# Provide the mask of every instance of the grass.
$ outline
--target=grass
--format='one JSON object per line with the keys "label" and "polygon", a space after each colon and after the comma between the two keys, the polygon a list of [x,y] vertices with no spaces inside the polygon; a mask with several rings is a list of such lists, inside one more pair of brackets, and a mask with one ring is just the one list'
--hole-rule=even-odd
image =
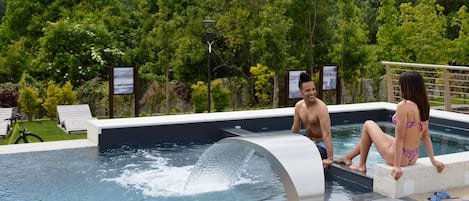
{"label": "grass", "polygon": [[[469,102],[466,97],[460,96],[452,96],[451,99],[451,105],[465,104],[469,104]],[[431,106],[437,106],[444,105],[445,101],[445,98],[443,97],[438,97],[436,98],[431,98],[428,100],[433,102],[431,102]]]}
{"label": "grass", "polygon": [[13,132],[9,137],[4,139],[0,137],[0,145],[13,144],[15,140],[19,134],[19,132],[22,128],[26,128],[30,132],[34,133],[40,136],[45,142],[65,140],[82,139],[86,139],[87,137],[86,132],[82,133],[72,134],[68,134],[58,127],[57,121],[53,120],[37,120],[33,121],[24,121],[18,122],[14,125]]}

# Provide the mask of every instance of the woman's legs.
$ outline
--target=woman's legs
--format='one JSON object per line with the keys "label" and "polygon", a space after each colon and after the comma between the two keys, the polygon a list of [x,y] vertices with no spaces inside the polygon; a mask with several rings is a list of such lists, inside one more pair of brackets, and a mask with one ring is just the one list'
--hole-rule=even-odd
{"label": "woman's legs", "polygon": [[[383,158],[387,161],[389,161],[389,159],[393,159],[393,153],[390,149],[391,143],[395,140],[392,136],[385,134],[377,124],[374,121],[368,120],[364,123],[362,130],[361,139],[353,150],[340,159],[336,160],[336,162],[340,162],[350,166],[351,164],[350,168],[361,171],[366,171],[366,162],[368,154],[370,148],[372,143],[375,143],[376,148]],[[360,154],[360,161],[356,164],[351,165],[353,158]]]}

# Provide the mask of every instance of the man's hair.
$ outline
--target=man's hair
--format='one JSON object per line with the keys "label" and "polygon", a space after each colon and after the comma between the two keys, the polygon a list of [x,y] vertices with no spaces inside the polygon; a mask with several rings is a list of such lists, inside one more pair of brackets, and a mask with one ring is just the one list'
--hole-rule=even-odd
{"label": "man's hair", "polygon": [[399,78],[399,84],[401,89],[401,93],[403,99],[410,100],[417,104],[420,114],[421,121],[425,121],[429,119],[429,103],[425,86],[424,80],[421,74],[415,71],[407,71],[409,72],[402,73]]}
{"label": "man's hair", "polygon": [[311,77],[308,73],[304,72],[301,72],[300,74],[300,78],[298,84],[299,89],[303,88],[302,87],[302,84],[306,82],[310,82],[312,81]]}

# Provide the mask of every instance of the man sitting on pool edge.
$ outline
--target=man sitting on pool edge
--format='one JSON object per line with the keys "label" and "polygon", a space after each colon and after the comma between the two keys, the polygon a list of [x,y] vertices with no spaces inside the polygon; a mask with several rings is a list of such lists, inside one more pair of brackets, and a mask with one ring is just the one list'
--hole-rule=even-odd
{"label": "man sitting on pool edge", "polygon": [[303,99],[298,101],[295,105],[295,109],[293,123],[291,130],[292,133],[300,133],[301,124],[303,124],[306,131],[306,136],[315,142],[321,155],[324,169],[330,166],[329,165],[333,163],[333,149],[332,138],[330,128],[331,124],[328,109],[324,102],[316,97],[316,89],[310,75],[302,71],[298,84]]}

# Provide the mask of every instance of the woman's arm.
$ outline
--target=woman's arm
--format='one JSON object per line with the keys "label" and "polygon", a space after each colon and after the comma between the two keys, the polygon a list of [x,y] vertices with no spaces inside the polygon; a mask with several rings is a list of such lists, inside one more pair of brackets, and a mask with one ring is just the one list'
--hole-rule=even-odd
{"label": "woman's arm", "polygon": [[430,136],[428,130],[428,120],[427,123],[424,127],[423,129],[424,129],[422,136],[422,138],[421,138],[425,147],[428,156],[433,165],[436,167],[438,172],[441,172],[444,168],[445,167],[444,164],[434,159],[434,153],[432,144]]}
{"label": "woman's arm", "polygon": [[402,153],[403,146],[405,133],[406,132],[407,116],[407,110],[406,106],[404,102],[402,102],[397,105],[396,112],[397,119],[395,127],[395,147],[394,162],[393,166],[392,171],[391,173],[396,180],[400,178],[402,175],[401,165]]}

